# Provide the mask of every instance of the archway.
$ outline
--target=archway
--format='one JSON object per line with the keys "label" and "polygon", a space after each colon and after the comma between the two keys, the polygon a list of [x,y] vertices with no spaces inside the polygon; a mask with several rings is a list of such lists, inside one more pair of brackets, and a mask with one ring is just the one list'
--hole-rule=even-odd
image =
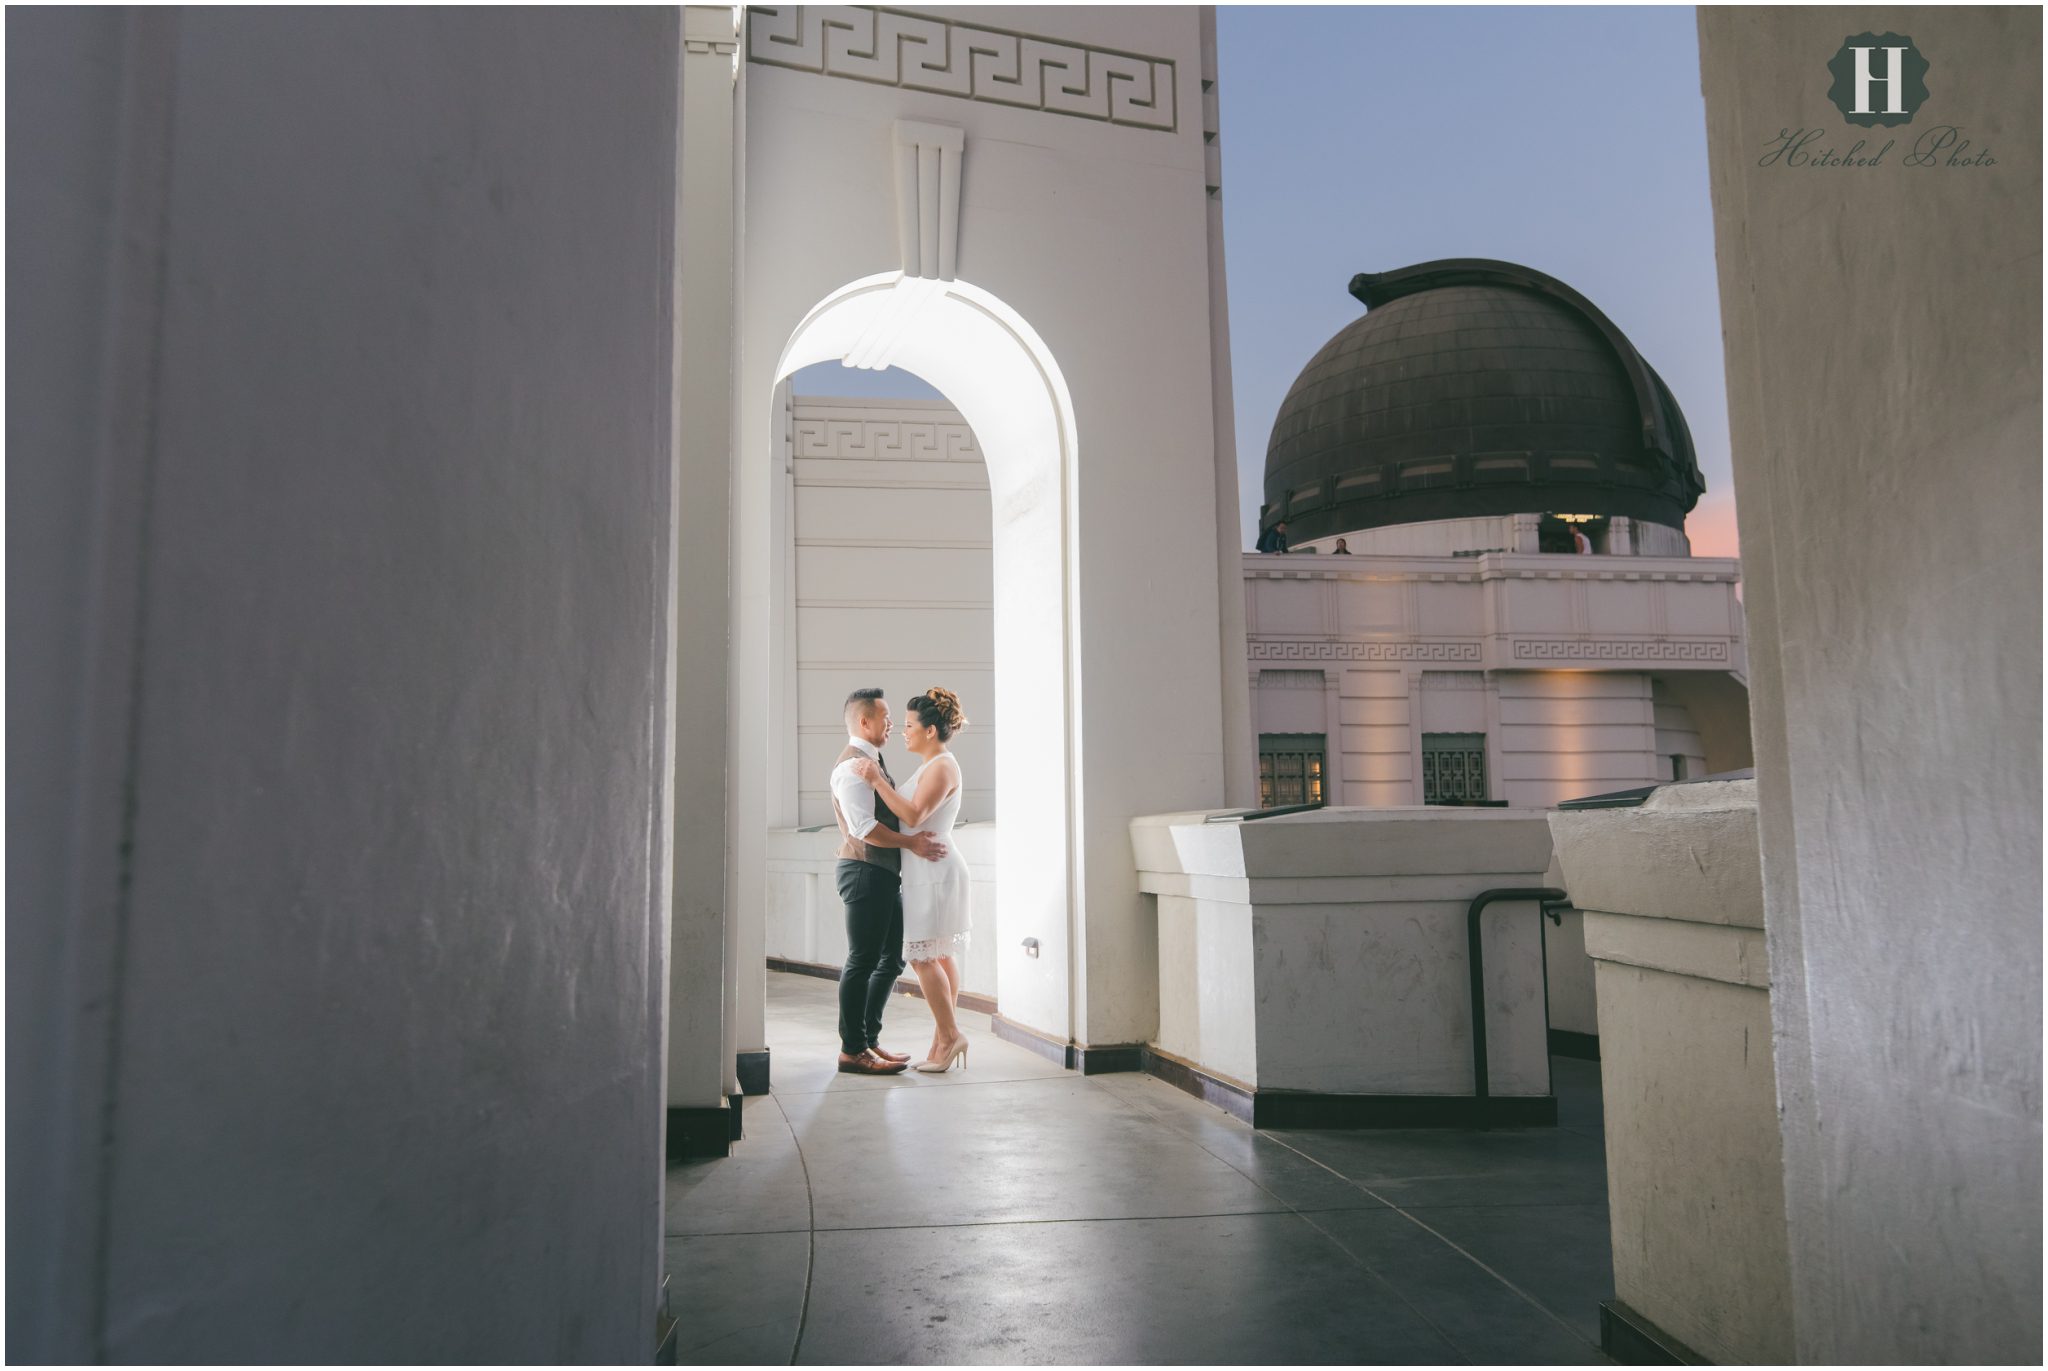
{"label": "archway", "polygon": [[[1008,1017],[1064,1029],[1070,1001],[1071,919],[1080,872],[1076,747],[1078,712],[1074,603],[1078,582],[1072,527],[1076,433],[1070,392],[1051,353],[1025,320],[996,296],[964,282],[908,277],[892,272],[853,281],[814,306],[793,331],[773,371],[776,386],[806,366],[832,361],[870,370],[898,367],[922,377],[944,394],[976,434],[987,467],[991,513],[995,691],[1008,725],[996,733],[998,927],[980,931],[996,939],[998,995]],[[1004,929],[1031,929],[1037,945],[1028,950]]]}

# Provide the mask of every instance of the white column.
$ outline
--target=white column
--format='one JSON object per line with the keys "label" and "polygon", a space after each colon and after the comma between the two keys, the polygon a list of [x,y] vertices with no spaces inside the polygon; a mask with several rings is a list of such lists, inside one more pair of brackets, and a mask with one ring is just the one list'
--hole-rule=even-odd
{"label": "white column", "polygon": [[798,649],[796,629],[796,547],[792,401],[787,379],[776,386],[771,461],[774,478],[770,540],[773,553],[771,597],[772,610],[771,637],[776,647],[769,746],[768,825],[771,829],[795,828],[800,822],[800,714],[798,690]]}
{"label": "white column", "polygon": [[[724,506],[717,492],[730,488],[734,218],[733,57],[737,42],[730,8],[694,6],[684,8],[680,139],[678,149],[676,422],[677,499]],[[706,779],[728,774],[727,729],[699,725],[677,729],[670,978],[670,1036],[667,1101],[670,1108],[715,1108],[727,1095],[734,1048],[727,993],[731,940],[727,916],[728,816],[739,814]],[[700,721],[726,717],[728,658],[714,646],[726,642],[729,518],[676,541],[674,552],[675,691],[679,716]]]}
{"label": "white column", "polygon": [[1232,372],[1231,368],[1221,192],[1215,18],[1213,5],[1201,10],[1202,77],[1208,90],[1203,104],[1205,133],[1209,138],[1208,228],[1210,328],[1219,610],[1219,650],[1222,687],[1223,803],[1235,807],[1252,807],[1258,804],[1258,782],[1249,690],[1243,686],[1246,668],[1246,622]]}
{"label": "white column", "polygon": [[1409,747],[1411,766],[1410,779],[1410,804],[1421,805],[1426,801],[1422,765],[1423,701],[1420,667],[1407,670]]}
{"label": "white column", "polygon": [[[9,13],[9,112],[24,135],[9,170],[12,497],[13,744],[9,932],[9,1354],[14,1361],[229,1362],[267,1345],[352,1363],[649,1360],[662,1252],[660,1126],[667,914],[668,673],[678,12],[307,8]],[[685,498],[685,523],[723,517]]]}
{"label": "white column", "polygon": [[[1970,73],[1895,132],[1904,152],[1929,124],[1952,124],[1995,164],[1898,168],[1822,182],[1759,164],[1758,150],[1814,86],[1813,65],[1843,44],[1837,13],[1792,8],[1698,11],[1735,480],[1746,585],[1752,714],[1796,1336],[1799,1363],[2032,1362],[2041,1356],[2041,329],[2040,12],[2034,9],[1907,10],[1899,24],[1947,72]],[[1901,518],[1900,491],[1924,485],[1904,537],[1871,537]],[[1826,243],[1831,272],[1814,274],[1794,246]],[[1829,389],[1853,357],[1856,394]],[[1884,281],[1881,290],[1842,289],[1843,281]]]}
{"label": "white column", "polygon": [[1328,667],[1323,670],[1325,730],[1324,792],[1326,804],[1332,807],[1344,805],[1342,769],[1341,667]]}

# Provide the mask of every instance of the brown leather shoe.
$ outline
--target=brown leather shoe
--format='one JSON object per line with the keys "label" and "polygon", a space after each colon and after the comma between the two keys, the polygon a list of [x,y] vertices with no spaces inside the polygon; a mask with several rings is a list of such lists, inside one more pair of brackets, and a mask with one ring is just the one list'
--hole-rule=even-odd
{"label": "brown leather shoe", "polygon": [[907,1063],[910,1059],[909,1054],[904,1054],[891,1051],[875,1045],[870,1047],[868,1051],[886,1061]]}
{"label": "brown leather shoe", "polygon": [[891,1075],[903,1073],[907,1068],[907,1062],[892,1062],[877,1056],[871,1051],[865,1051],[855,1056],[839,1053],[837,1069],[842,1074]]}

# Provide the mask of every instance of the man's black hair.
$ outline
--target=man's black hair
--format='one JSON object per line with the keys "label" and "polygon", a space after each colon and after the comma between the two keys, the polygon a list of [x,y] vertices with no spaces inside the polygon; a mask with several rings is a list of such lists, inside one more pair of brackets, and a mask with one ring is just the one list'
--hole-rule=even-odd
{"label": "man's black hair", "polygon": [[876,704],[882,700],[884,693],[883,689],[878,687],[856,689],[850,693],[845,702],[845,710],[849,711],[859,704],[863,718],[870,715]]}

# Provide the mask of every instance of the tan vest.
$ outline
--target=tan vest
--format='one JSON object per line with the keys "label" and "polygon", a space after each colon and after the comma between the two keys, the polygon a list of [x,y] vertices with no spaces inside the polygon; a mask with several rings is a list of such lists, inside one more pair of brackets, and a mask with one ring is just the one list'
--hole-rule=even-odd
{"label": "tan vest", "polygon": [[[841,859],[862,861],[900,875],[901,849],[871,845],[854,838],[835,794],[831,794],[834,816],[843,838],[836,855]],[[879,824],[893,831],[900,832],[900,821],[877,794],[875,801],[875,814]],[[835,762],[835,766],[866,754],[849,743]],[[886,765],[882,763],[885,779],[887,775]]]}

